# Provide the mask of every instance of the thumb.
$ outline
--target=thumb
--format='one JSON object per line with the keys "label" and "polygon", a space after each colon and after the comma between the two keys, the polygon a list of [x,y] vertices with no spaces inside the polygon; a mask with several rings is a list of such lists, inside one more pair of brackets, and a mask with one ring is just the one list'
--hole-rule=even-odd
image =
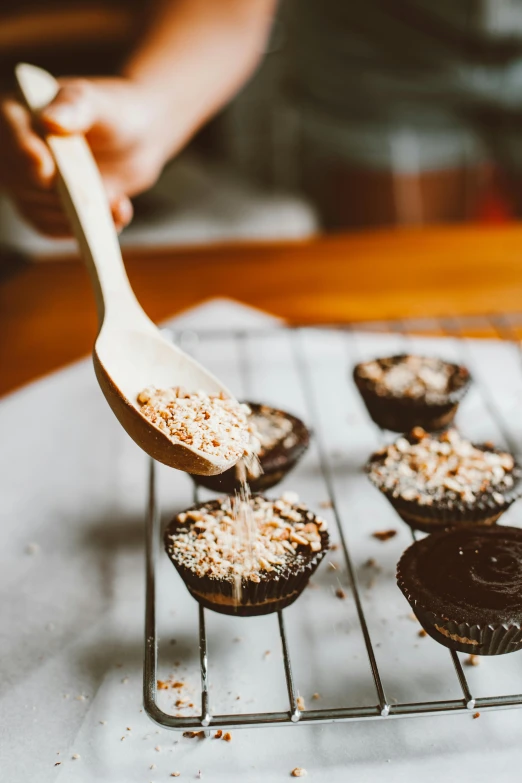
{"label": "thumb", "polygon": [[89,81],[79,79],[70,81],[60,88],[55,98],[40,114],[40,121],[45,130],[56,134],[65,135],[75,133],[80,133],[84,134],[89,131],[96,121],[99,109],[98,104],[98,96],[96,88]]}

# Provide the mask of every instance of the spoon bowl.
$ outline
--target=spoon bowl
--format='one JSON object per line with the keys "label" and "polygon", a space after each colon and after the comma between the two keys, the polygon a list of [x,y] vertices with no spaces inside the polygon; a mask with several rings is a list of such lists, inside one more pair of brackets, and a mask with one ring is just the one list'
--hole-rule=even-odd
{"label": "spoon bowl", "polygon": [[[158,390],[180,385],[188,391],[203,391],[209,394],[221,393],[228,397],[233,397],[225,386],[188,355],[167,341],[142,309],[133,292],[126,274],[117,237],[101,177],[89,147],[82,136],[67,136],[46,135],[45,139],[54,158],[59,176],[57,185],[66,211],[79,244],[82,256],[90,272],[96,296],[100,328],[93,352],[94,369],[100,386],[115,416],[132,439],[148,454],[159,462],[190,473],[213,475],[223,472],[234,465],[234,461],[218,458],[171,439],[141,414],[137,396],[146,387],[155,386]],[[59,88],[57,81],[43,69],[20,63],[16,68],[16,79],[27,106],[35,117],[53,100]]]}

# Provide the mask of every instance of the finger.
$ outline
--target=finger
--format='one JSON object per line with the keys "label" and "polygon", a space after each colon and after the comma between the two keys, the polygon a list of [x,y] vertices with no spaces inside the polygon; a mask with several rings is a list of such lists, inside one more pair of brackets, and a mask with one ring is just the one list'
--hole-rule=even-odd
{"label": "finger", "polygon": [[131,222],[133,215],[133,208],[129,199],[125,196],[121,196],[111,201],[111,211],[115,225],[119,226],[121,230]]}
{"label": "finger", "polygon": [[[38,187],[45,188],[51,187],[55,174],[55,164],[49,149],[33,130],[29,113],[21,104],[12,99],[6,99],[1,105],[2,127],[5,137],[2,142],[12,146],[14,159],[8,160],[12,171],[16,173],[19,168],[22,179],[27,179]],[[5,149],[2,156],[7,159]],[[17,165],[17,155],[19,159],[19,167]]]}
{"label": "finger", "polygon": [[86,133],[94,124],[101,111],[99,90],[86,80],[77,79],[67,83],[62,86],[53,100],[40,114],[39,120],[46,130],[58,134]]}

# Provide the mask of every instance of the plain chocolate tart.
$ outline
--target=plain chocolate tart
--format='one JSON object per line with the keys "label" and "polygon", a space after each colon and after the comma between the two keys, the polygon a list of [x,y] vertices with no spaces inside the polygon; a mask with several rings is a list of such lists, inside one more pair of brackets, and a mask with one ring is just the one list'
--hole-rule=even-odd
{"label": "plain chocolate tart", "polygon": [[504,526],[487,527],[476,526],[465,528],[454,528],[434,534],[416,542],[406,550],[398,564],[397,576],[398,584],[426,632],[441,644],[456,651],[481,655],[497,655],[516,651],[522,647],[522,529]]}
{"label": "plain chocolate tart", "polygon": [[[309,446],[310,432],[301,420],[288,412],[262,404],[246,402],[250,412],[248,419],[251,435],[252,452],[256,457],[245,466],[247,480],[252,492],[264,491],[276,485],[292,470]],[[194,482],[216,492],[230,494],[240,489],[241,481],[241,466],[237,465],[221,474],[212,476],[192,475]]]}
{"label": "plain chocolate tart", "polygon": [[447,362],[438,358],[404,354],[400,354],[357,364],[353,372],[353,377],[371,418],[381,428],[403,433],[419,425],[428,431],[441,430],[453,421],[459,404],[470,386],[470,373],[464,366]]}
{"label": "plain chocolate tart", "polygon": [[244,616],[268,614],[284,608],[294,602],[303,590],[328,549],[329,541],[326,522],[300,503],[295,493],[284,493],[280,499],[269,500],[258,494],[247,500],[227,497],[200,504],[176,516],[168,526],[164,538],[166,551],[192,596],[202,605],[220,613]]}
{"label": "plain chocolate tart", "polygon": [[417,427],[407,436],[403,436],[372,455],[366,467],[370,480],[386,497],[403,520],[413,528],[429,533],[455,525],[492,525],[519,496],[522,490],[521,469],[511,454],[485,444],[476,445],[465,439],[454,429],[450,429],[438,436],[434,436]]}

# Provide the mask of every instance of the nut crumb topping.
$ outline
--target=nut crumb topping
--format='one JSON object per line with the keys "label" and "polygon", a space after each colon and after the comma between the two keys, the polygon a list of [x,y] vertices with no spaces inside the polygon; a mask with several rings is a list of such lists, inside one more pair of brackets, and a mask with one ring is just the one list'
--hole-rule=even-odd
{"label": "nut crumb topping", "polygon": [[236,461],[244,455],[249,453],[247,419],[249,408],[233,399],[226,398],[223,394],[207,394],[203,391],[189,392],[181,387],[174,387],[167,389],[158,389],[150,387],[141,391],[137,398],[143,416],[161,430],[174,442],[183,444],[209,455],[231,461]]}
{"label": "nut crumb topping", "polygon": [[174,559],[200,576],[230,579],[244,578],[254,582],[260,582],[264,572],[281,571],[292,561],[301,557],[306,553],[322,551],[323,545],[321,534],[326,532],[327,524],[324,520],[312,514],[304,504],[299,504],[297,494],[287,492],[276,500],[270,500],[258,495],[246,499],[226,497],[178,514],[176,532],[169,535],[169,552]]}
{"label": "nut crumb topping", "polygon": [[358,365],[357,370],[358,376],[372,383],[375,392],[381,396],[406,397],[418,400],[422,399],[429,404],[435,404],[445,402],[450,391],[463,385],[469,376],[465,369],[444,361],[438,358],[412,355],[404,355],[375,360]]}
{"label": "nut crumb topping", "polygon": [[232,740],[232,736],[231,732],[225,732],[223,735],[222,739],[227,742],[229,742]]}
{"label": "nut crumb topping", "polygon": [[294,777],[302,777],[307,775],[307,773],[306,769],[298,767],[297,767],[292,770],[291,775]]}
{"label": "nut crumb topping", "polygon": [[390,493],[394,497],[428,506],[435,502],[450,503],[457,501],[472,503],[480,496],[487,492],[497,504],[507,503],[503,492],[513,489],[515,461],[511,454],[477,447],[463,437],[453,428],[438,437],[429,436],[421,427],[416,427],[407,439],[404,435],[372,456],[368,468],[370,480],[380,489]]}
{"label": "nut crumb topping", "polygon": [[389,530],[381,531],[376,531],[370,535],[373,537],[382,542],[387,541],[394,537],[398,533],[394,528]]}

